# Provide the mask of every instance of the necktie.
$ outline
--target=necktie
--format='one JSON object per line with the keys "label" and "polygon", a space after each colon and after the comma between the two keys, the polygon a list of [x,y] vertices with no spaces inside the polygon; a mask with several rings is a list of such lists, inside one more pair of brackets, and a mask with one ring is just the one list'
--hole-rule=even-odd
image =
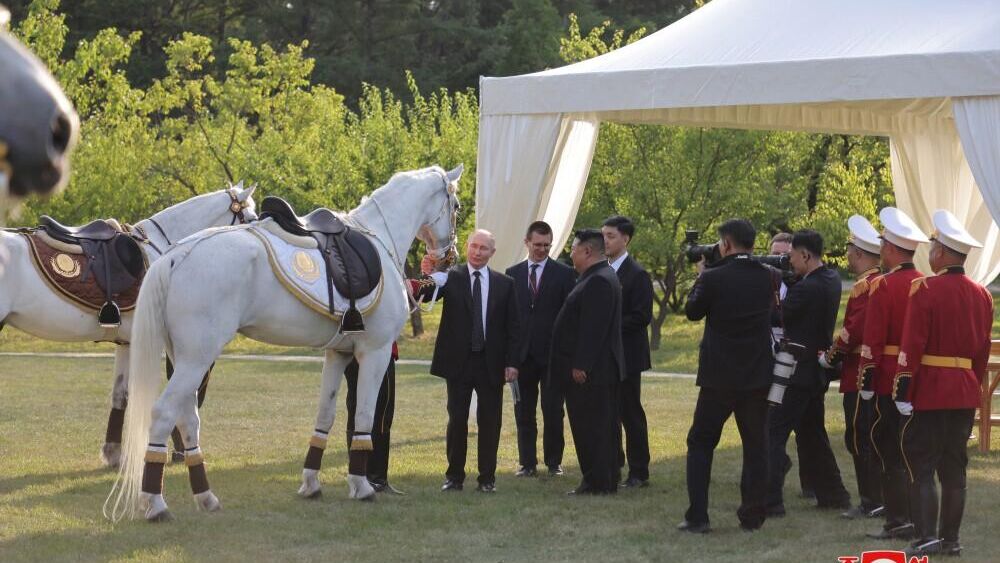
{"label": "necktie", "polygon": [[538,264],[531,264],[530,269],[529,282],[529,286],[531,290],[532,304],[533,304],[538,295],[537,274]]}
{"label": "necktie", "polygon": [[483,312],[482,293],[481,280],[480,281],[481,274],[478,270],[473,273],[475,279],[473,285],[473,327],[471,343],[471,350],[474,352],[479,352],[483,350],[485,340],[482,314]]}

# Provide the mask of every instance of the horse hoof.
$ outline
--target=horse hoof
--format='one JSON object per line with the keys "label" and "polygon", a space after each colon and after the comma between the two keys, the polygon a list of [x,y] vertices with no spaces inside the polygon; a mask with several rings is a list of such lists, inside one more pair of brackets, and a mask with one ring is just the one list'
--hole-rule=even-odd
{"label": "horse hoof", "polygon": [[205,492],[194,495],[195,502],[198,509],[208,512],[216,512],[221,510],[222,508],[221,504],[217,497],[210,491],[205,491]]}
{"label": "horse hoof", "polygon": [[147,521],[151,523],[163,523],[172,521],[174,518],[167,509],[152,516],[147,516]]}
{"label": "horse hoof", "polygon": [[121,443],[105,443],[102,448],[101,453],[101,460],[107,467],[116,469],[120,466],[121,456]]}
{"label": "horse hoof", "polygon": [[347,479],[349,487],[349,498],[364,501],[375,501],[376,492],[365,476],[352,475],[348,474]]}

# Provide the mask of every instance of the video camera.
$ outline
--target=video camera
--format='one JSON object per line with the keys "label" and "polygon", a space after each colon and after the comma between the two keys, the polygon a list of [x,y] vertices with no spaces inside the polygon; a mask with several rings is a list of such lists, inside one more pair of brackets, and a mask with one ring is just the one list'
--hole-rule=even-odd
{"label": "video camera", "polygon": [[[685,230],[684,251],[688,261],[695,264],[703,258],[709,268],[722,258],[717,243],[710,245],[698,244],[699,230]],[[759,263],[787,272],[791,271],[790,258],[786,255],[755,255],[750,258]]]}

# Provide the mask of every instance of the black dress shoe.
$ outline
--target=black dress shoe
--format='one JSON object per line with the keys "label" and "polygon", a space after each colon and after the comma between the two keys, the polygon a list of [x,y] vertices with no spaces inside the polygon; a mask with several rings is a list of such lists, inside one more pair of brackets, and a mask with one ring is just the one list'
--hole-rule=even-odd
{"label": "black dress shoe", "polygon": [[912,543],[905,551],[905,555],[908,559],[912,557],[921,557],[931,555],[939,555],[942,551],[942,540],[935,538],[929,538],[931,539],[919,540]]}
{"label": "black dress shoe", "polygon": [[180,451],[173,451],[171,454],[171,463],[180,463],[185,461],[185,454]]}
{"label": "black dress shoe", "polygon": [[463,483],[447,479],[441,488],[441,492],[452,491],[463,491]]}
{"label": "black dress shoe", "polygon": [[534,467],[521,467],[515,474],[515,476],[520,477],[533,477],[537,476],[537,469]]}
{"label": "black dress shoe", "polygon": [[634,477],[630,477],[620,485],[624,488],[630,488],[635,489],[649,486],[648,480],[641,479]]}
{"label": "black dress shoe", "polygon": [[480,483],[476,489],[477,492],[486,493],[495,493],[495,483]]}
{"label": "black dress shoe", "polygon": [[911,539],[914,535],[915,532],[913,523],[907,523],[890,527],[884,527],[880,530],[878,532],[866,534],[867,537],[874,539],[879,539],[883,540],[888,539]]}
{"label": "black dress shoe", "polygon": [[548,466],[548,474],[551,476],[559,476],[564,475],[563,469],[558,465],[554,466]]}
{"label": "black dress shoe", "polygon": [[709,523],[695,523],[685,520],[677,526],[677,530],[690,533],[699,534],[705,534],[710,532],[711,530]]}
{"label": "black dress shoe", "polygon": [[385,493],[402,496],[406,496],[406,493],[395,488],[390,484],[386,482],[377,482],[369,481],[370,484],[377,493]]}
{"label": "black dress shoe", "polygon": [[948,556],[961,556],[962,547],[958,541],[949,541],[943,540],[941,544],[941,555]]}

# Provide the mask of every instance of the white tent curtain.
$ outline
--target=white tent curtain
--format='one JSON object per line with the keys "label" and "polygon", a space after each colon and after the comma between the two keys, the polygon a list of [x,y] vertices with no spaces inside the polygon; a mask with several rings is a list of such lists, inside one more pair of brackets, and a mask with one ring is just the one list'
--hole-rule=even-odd
{"label": "white tent curtain", "polygon": [[[979,188],[977,196],[981,196],[993,217],[1000,217],[1000,95],[986,97],[962,97],[953,99],[954,124],[960,138],[964,156]],[[997,227],[994,223],[989,242],[996,246]],[[987,262],[995,265],[1000,257],[995,250]],[[982,279],[989,281],[1000,272],[1000,267],[993,267],[992,276]],[[985,269],[986,265],[972,259],[969,263],[976,263],[980,270]]]}
{"label": "white tent curtain", "polygon": [[[524,257],[526,250],[521,242],[527,227],[532,221],[541,219],[551,223],[554,233],[552,256],[558,256],[570,233],[588,175],[599,128],[599,121],[591,114],[541,114],[537,115],[505,115],[480,117],[480,128],[476,203],[477,227],[493,232],[497,240],[497,251],[492,261],[499,268],[505,268]],[[479,188],[485,183],[491,186],[489,190]]]}
{"label": "white tent curtain", "polygon": [[[953,212],[975,238],[984,243],[984,249],[971,252],[967,265],[969,276],[980,283],[987,283],[1000,274],[1000,233],[983,198],[966,158],[954,124],[950,119],[918,120],[916,125],[891,133],[890,140],[892,174],[898,207],[910,215],[928,235],[934,231],[931,218],[935,209],[946,209]],[[917,267],[926,274],[933,274],[927,261],[927,245],[921,245],[916,257]]]}

